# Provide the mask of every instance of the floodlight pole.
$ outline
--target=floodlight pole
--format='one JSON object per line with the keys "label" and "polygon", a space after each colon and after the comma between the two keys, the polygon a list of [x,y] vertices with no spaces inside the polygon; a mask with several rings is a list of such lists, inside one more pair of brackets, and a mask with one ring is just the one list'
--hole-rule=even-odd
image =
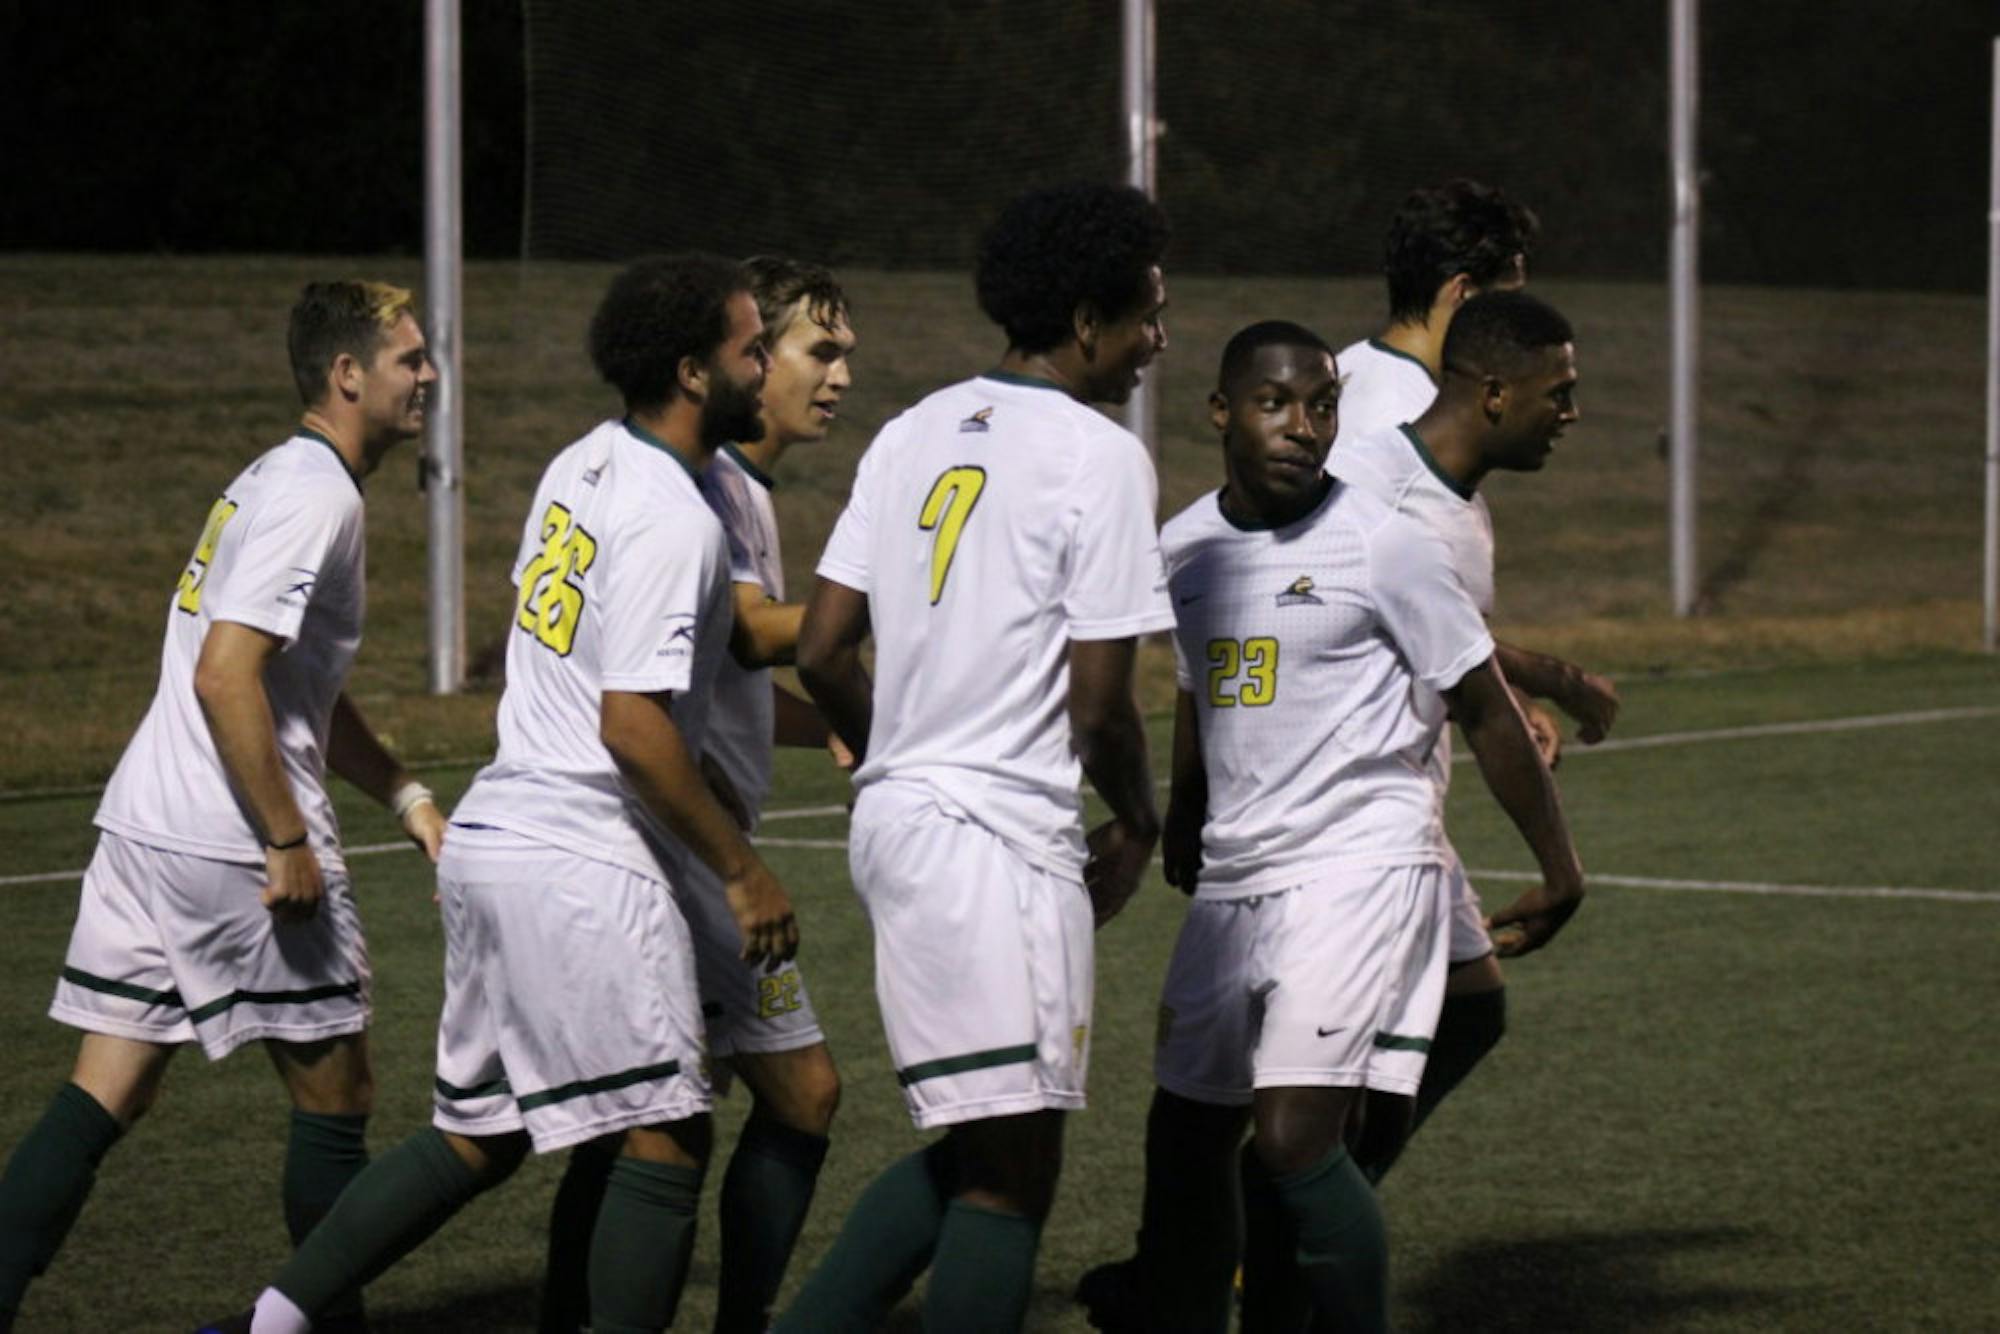
{"label": "floodlight pole", "polygon": [[[1127,130],[1127,183],[1151,196],[1156,194],[1158,124],[1155,115],[1155,16],[1153,0],[1122,0],[1122,98]],[[1125,424],[1158,458],[1156,385],[1150,372],[1143,372],[1126,406]]]}
{"label": "floodlight pole", "polygon": [[1670,525],[1672,601],[1676,616],[1693,615],[1697,599],[1697,557],[1696,553],[1698,416],[1697,381],[1700,189],[1697,149],[1698,83],[1697,0],[1670,0],[1672,215],[1670,234],[1670,336],[1669,359]]}
{"label": "floodlight pole", "polygon": [[1983,646],[1988,653],[2000,648],[2000,38],[1994,42],[1989,217],[1988,349],[1986,399]]}
{"label": "floodlight pole", "polygon": [[462,302],[461,81],[460,0],[425,0],[425,308],[429,323],[428,344],[438,378],[431,391],[420,479],[428,500],[428,667],[431,694],[454,694],[464,684],[466,656],[463,543]]}

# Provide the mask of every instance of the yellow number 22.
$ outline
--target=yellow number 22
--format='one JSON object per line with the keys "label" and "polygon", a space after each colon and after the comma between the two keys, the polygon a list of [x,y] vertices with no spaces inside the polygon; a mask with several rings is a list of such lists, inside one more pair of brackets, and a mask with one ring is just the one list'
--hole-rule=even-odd
{"label": "yellow number 22", "polygon": [[923,506],[919,520],[920,530],[936,532],[931,559],[930,601],[933,606],[940,600],[961,533],[985,485],[985,469],[974,466],[959,466],[948,469],[937,478]]}

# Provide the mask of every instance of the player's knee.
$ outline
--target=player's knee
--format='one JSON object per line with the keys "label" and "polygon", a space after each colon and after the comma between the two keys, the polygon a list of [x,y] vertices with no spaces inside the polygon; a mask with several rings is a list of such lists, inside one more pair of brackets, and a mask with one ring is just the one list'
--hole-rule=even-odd
{"label": "player's knee", "polygon": [[795,1087],[788,1124],[802,1132],[823,1137],[829,1134],[843,1092],[839,1074],[829,1059],[807,1063]]}
{"label": "player's knee", "polygon": [[480,1191],[489,1190],[511,1177],[524,1161],[530,1148],[530,1138],[522,1132],[493,1136],[470,1137],[442,1131],[442,1137],[448,1146],[475,1175]]}
{"label": "player's knee", "polygon": [[1325,1160],[1328,1154],[1343,1145],[1361,1091],[1353,1088],[1280,1088],[1257,1090],[1254,1148],[1259,1161],[1269,1175],[1282,1176],[1304,1171]]}

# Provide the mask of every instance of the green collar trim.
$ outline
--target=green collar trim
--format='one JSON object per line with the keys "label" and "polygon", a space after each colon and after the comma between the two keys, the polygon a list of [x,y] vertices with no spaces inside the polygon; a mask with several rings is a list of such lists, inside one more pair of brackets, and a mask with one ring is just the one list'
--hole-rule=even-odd
{"label": "green collar trim", "polygon": [[1001,370],[996,368],[983,373],[981,378],[986,378],[1013,385],[1052,390],[1068,396],[1069,392],[1064,386],[1045,378]]}
{"label": "green collar trim", "polygon": [[721,449],[746,473],[768,491],[775,490],[775,480],[767,474],[756,464],[746,456],[734,442],[725,442]]}
{"label": "green collar trim", "polygon": [[1434,385],[1438,383],[1437,378],[1421,360],[1402,350],[1394,347],[1379,339],[1370,337],[1367,341],[1368,346],[1381,353],[1404,360],[1417,367]]}
{"label": "green collar trim", "polygon": [[682,467],[692,481],[699,482],[699,475],[695,469],[677,449],[639,425],[632,417],[628,416],[622,420],[622,426],[637,439],[660,450]]}
{"label": "green collar trim", "polygon": [[1281,524],[1274,524],[1240,521],[1231,515],[1222,504],[1222,498],[1227,490],[1226,486],[1215,493],[1218,512],[1231,527],[1243,532],[1270,532],[1281,531],[1310,519],[1324,507],[1336,489],[1335,480],[1331,475],[1321,472],[1321,493],[1314,503],[1298,516]]}
{"label": "green collar trim", "polygon": [[1466,485],[1450,475],[1444,470],[1411,424],[1405,423],[1398,428],[1414,448],[1422,461],[1438,480],[1461,499],[1469,502],[1475,498],[1476,488]]}
{"label": "green collar trim", "polygon": [[325,435],[309,427],[302,426],[296,431],[297,436],[313,440],[325,446],[355,487],[358,493],[363,491],[361,477],[355,473],[332,440]]}

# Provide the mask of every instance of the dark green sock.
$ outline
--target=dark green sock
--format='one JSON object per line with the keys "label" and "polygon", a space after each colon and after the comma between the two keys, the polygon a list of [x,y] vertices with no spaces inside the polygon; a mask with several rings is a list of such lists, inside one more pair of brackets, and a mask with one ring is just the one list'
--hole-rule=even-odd
{"label": "dark green sock", "polygon": [[1313,1297],[1317,1319],[1343,1331],[1387,1331],[1387,1236],[1374,1191],[1344,1148],[1335,1148],[1316,1166],[1296,1173],[1274,1177],[1272,1183],[1298,1235],[1297,1263]]}
{"label": "dark green sock", "polygon": [[[334,1205],[340,1194],[367,1166],[366,1115],[312,1113],[294,1109],[292,1113],[281,1187],[286,1225],[294,1246],[300,1245]],[[357,1289],[338,1295],[322,1314],[321,1324],[330,1320],[360,1324],[363,1310],[361,1292]]]}
{"label": "dark green sock", "polygon": [[1241,1321],[1242,1334],[1302,1334],[1311,1318],[1311,1296],[1296,1265],[1297,1233],[1267,1170],[1256,1154],[1254,1143],[1245,1143],[1239,1156],[1244,1215],[1243,1282]]}
{"label": "dark green sock", "polygon": [[934,1255],[924,1306],[924,1329],[981,1334],[1014,1334],[1023,1328],[1033,1288],[1034,1267],[1042,1230],[1041,1222],[1018,1214],[1002,1213],[954,1199],[947,1208]]}
{"label": "dark green sock", "polygon": [[592,1237],[589,1270],[590,1313],[595,1334],[636,1334],[664,1330],[672,1321],[692,1256],[703,1173],[700,1169],[619,1157],[607,1175],[603,1200]]}
{"label": "dark green sock", "polygon": [[358,1176],[279,1273],[272,1284],[311,1318],[320,1315],[345,1291],[361,1287],[429,1237],[470,1200],[501,1177],[484,1180],[451,1148],[440,1131],[426,1126],[386,1152]]}
{"label": "dark green sock", "polygon": [[0,1322],[11,1322],[31,1278],[43,1272],[54,1257],[88,1197],[98,1164],[123,1131],[114,1117],[89,1094],[74,1084],[66,1083],[56,1093],[43,1114],[17,1146],[0,1178]]}
{"label": "dark green sock", "polygon": [[744,1125],[724,1177],[720,1198],[721,1254],[716,1330],[720,1334],[762,1334],[808,1210],[829,1144],[825,1136],[809,1134],[753,1112]]}
{"label": "dark green sock", "polygon": [[772,1326],[781,1334],[867,1334],[878,1329],[932,1259],[946,1215],[948,1174],[943,1140],[895,1162],[872,1182],[855,1204],[832,1247],[806,1281],[791,1307]]}
{"label": "dark green sock", "polygon": [[1241,1202],[1234,1145],[1243,1133],[1244,1109],[1209,1105],[1157,1089],[1147,1119],[1145,1176],[1139,1244],[1142,1278],[1138,1288],[1150,1309],[1144,1317],[1147,1329],[1190,1334],[1227,1330],[1230,1321],[1232,1281],[1243,1244]]}
{"label": "dark green sock", "polygon": [[1407,1132],[1383,1145],[1363,1139],[1370,1146],[1359,1151],[1356,1159],[1369,1180],[1378,1184],[1394,1164],[1417,1129],[1501,1039],[1505,1030],[1505,989],[1446,997],[1416,1098],[1412,1122]]}
{"label": "dark green sock", "polygon": [[575,1334],[590,1323],[589,1284],[589,1258],[596,1221],[604,1199],[609,1174],[618,1156],[618,1136],[612,1136],[578,1145],[572,1150],[551,1209],[548,1250],[538,1334]]}

